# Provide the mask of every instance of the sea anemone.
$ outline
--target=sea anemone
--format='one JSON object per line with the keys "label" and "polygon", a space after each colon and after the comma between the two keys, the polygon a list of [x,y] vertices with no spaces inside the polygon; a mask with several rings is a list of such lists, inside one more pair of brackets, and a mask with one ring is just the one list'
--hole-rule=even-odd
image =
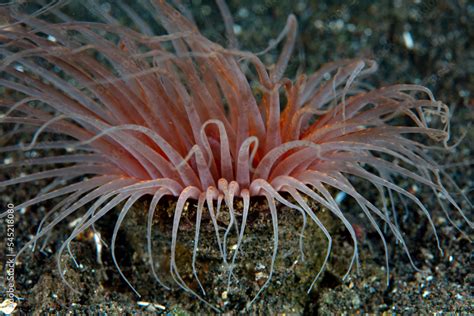
{"label": "sea anemone", "polygon": [[[448,148],[450,108],[435,98],[429,89],[419,85],[401,84],[374,89],[360,80],[377,70],[376,61],[363,59],[343,60],[324,65],[317,72],[290,80],[284,76],[295,42],[298,23],[292,14],[275,44],[259,54],[239,50],[232,29],[232,19],[225,4],[219,1],[229,40],[228,48],[221,46],[201,35],[192,19],[163,1],[143,1],[141,9],[153,12],[154,21],[144,21],[133,7],[120,2],[118,6],[129,25],[125,27],[110,9],[88,1],[87,8],[94,17],[93,22],[74,21],[56,2],[32,14],[24,14],[14,5],[0,9],[5,24],[0,31],[0,80],[3,135],[1,153],[7,155],[22,152],[35,152],[24,160],[5,159],[2,169],[26,165],[34,172],[0,181],[0,188],[51,179],[52,184],[36,196],[15,206],[17,210],[51,200],[57,201],[42,219],[35,236],[23,246],[18,255],[49,235],[59,224],[77,213],[82,216],[57,252],[57,266],[63,280],[68,285],[60,258],[72,241],[120,204],[110,243],[112,258],[123,279],[138,293],[121,271],[115,256],[116,240],[124,219],[132,206],[142,199],[149,199],[146,234],[150,268],[157,281],[167,288],[158,275],[152,247],[153,220],[160,202],[166,196],[175,197],[170,252],[169,273],[178,286],[208,304],[195,266],[203,217],[211,220],[229,284],[233,281],[233,270],[248,230],[246,226],[252,198],[263,197],[267,203],[273,231],[273,246],[269,276],[250,303],[254,302],[270,282],[279,247],[279,222],[276,209],[281,205],[297,211],[320,228],[327,240],[325,257],[308,290],[324,271],[332,250],[333,238],[311,205],[315,202],[329,211],[349,232],[354,247],[346,277],[358,263],[359,241],[349,213],[361,212],[367,220],[367,227],[376,231],[384,245],[387,277],[390,273],[386,235],[391,233],[417,270],[397,221],[396,204],[403,203],[406,209],[416,209],[424,215],[432,228],[438,247],[442,251],[430,212],[416,194],[395,182],[400,178],[406,178],[431,190],[447,219],[458,228],[453,216],[461,217],[471,229],[472,224],[442,182],[456,185],[428,154],[437,142]],[[200,289],[194,289],[183,280],[176,262],[176,247],[179,229],[188,201],[197,201],[192,262],[193,272]],[[267,67],[259,57],[284,41],[276,64]],[[334,197],[344,193],[357,204],[359,211],[344,209]],[[225,208],[229,215],[228,227],[221,227],[216,215]],[[364,181],[373,187],[378,197],[361,190],[359,186]],[[238,240],[235,247],[228,245],[231,234]],[[236,200],[242,201],[241,213],[236,211]],[[51,17],[47,20],[38,17],[46,12]],[[16,137],[20,143],[11,144]]]}

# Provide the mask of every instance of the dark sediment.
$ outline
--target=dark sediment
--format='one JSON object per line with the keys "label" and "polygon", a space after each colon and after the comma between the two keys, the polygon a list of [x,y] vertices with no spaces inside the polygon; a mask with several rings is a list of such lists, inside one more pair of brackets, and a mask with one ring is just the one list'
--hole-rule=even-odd
{"label": "dark sediment", "polygon": [[[474,6],[464,1],[422,1],[418,5],[404,1],[395,1],[391,6],[367,1],[351,1],[345,4],[278,3],[274,2],[230,1],[230,6],[237,24],[242,27],[241,40],[243,48],[258,51],[281,30],[289,13],[294,11],[300,23],[298,47],[289,71],[295,72],[302,61],[308,74],[325,62],[348,57],[371,56],[380,63],[380,70],[373,80],[375,86],[397,83],[421,83],[432,89],[436,97],[453,107],[452,135],[455,139],[466,130],[465,140],[448,155],[437,157],[465,192],[470,195],[473,186],[472,153],[474,134],[471,124],[474,117],[474,63],[473,34]],[[279,210],[280,236],[279,256],[271,284],[252,308],[257,313],[317,314],[378,312],[396,313],[474,312],[473,303],[469,285],[474,281],[471,266],[472,245],[448,223],[428,192],[421,193],[437,225],[444,257],[437,250],[432,231],[422,217],[409,214],[401,224],[419,268],[429,272],[423,273],[414,271],[400,247],[390,246],[390,286],[386,285],[383,250],[376,234],[369,230],[361,235],[361,269],[345,282],[341,280],[352,254],[351,238],[329,214],[322,215],[331,228],[335,243],[328,270],[308,296],[306,290],[321,264],[326,248],[326,238],[313,226],[308,226],[305,235],[306,264],[299,259],[298,241],[302,219],[295,211]],[[73,294],[61,280],[57,272],[54,252],[69,232],[65,224],[54,234],[42,252],[24,253],[16,270],[18,291],[26,300],[20,304],[20,311],[29,314],[72,311],[76,313],[106,312],[110,314],[139,313],[155,314],[162,311],[160,306],[138,306],[137,300],[163,305],[169,313],[182,314],[209,311],[205,306],[182,291],[164,291],[150,275],[145,245],[145,224],[146,200],[141,210],[137,205],[120,231],[116,252],[121,269],[143,296],[139,299],[120,277],[107,248],[103,249],[102,264],[97,263],[94,241],[86,234],[72,243],[72,250],[81,265],[77,268],[66,254],[63,258],[66,279],[76,288],[82,289],[80,294]],[[212,227],[206,218],[203,223],[198,264],[200,280],[204,283],[210,301],[224,310],[240,309],[254,296],[268,274],[272,248],[271,218],[265,203],[255,201],[253,212],[235,269],[240,283],[233,284],[225,300],[227,275],[223,270]],[[199,289],[189,264],[192,257],[194,217],[192,206],[186,220],[182,220],[178,248],[178,265],[181,275],[194,291]],[[40,207],[30,207],[22,217],[16,214],[18,246],[31,237],[50,203]],[[205,21],[219,20],[218,10],[212,5],[208,7],[191,6],[204,33],[214,39],[223,42],[223,29],[215,29]],[[162,234],[156,241],[169,239],[171,217],[166,215],[173,211],[173,201],[162,205],[154,227]],[[40,184],[36,187],[27,185],[1,194],[2,203],[20,203],[38,191]],[[169,247],[162,243],[154,245],[156,259],[166,271],[169,260]],[[107,216],[98,226],[107,242],[113,229],[117,212]],[[414,40],[412,48],[407,41],[408,36]],[[4,236],[4,226],[0,224],[0,235]],[[235,233],[228,244],[235,245]],[[5,247],[1,239],[0,250]]]}

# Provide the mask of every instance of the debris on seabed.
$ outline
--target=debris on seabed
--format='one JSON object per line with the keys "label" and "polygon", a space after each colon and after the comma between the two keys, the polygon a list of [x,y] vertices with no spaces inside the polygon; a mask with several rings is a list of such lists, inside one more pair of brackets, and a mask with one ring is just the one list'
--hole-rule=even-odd
{"label": "debris on seabed", "polygon": [[143,301],[138,301],[137,304],[138,306],[143,307],[150,311],[156,311],[156,309],[159,309],[163,311],[166,310],[166,307],[163,305],[156,303],[147,302]]}
{"label": "debris on seabed", "polygon": [[1,312],[7,315],[11,314],[15,309],[17,305],[18,304],[8,298],[1,303],[0,304],[0,312]]}

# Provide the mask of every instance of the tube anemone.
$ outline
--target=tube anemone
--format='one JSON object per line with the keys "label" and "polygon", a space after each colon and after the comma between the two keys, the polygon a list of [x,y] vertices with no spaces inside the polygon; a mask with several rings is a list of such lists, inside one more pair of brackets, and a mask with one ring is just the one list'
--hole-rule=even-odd
{"label": "tube anemone", "polygon": [[[163,1],[141,1],[142,9],[151,10],[154,21],[147,22],[125,3],[119,6],[131,25],[123,26],[113,13],[89,2],[86,7],[94,17],[94,22],[74,21],[57,4],[45,8],[55,22],[49,22],[35,14],[25,16],[14,6],[3,8],[2,13],[10,22],[0,29],[0,83],[5,95],[0,105],[3,115],[0,122],[4,126],[6,142],[0,150],[3,155],[19,152],[39,151],[41,157],[5,164],[0,168],[47,166],[44,170],[0,181],[1,188],[51,179],[55,185],[15,207],[20,209],[55,199],[58,204],[47,212],[34,237],[23,246],[18,255],[49,235],[59,224],[77,214],[81,216],[57,252],[57,264],[62,280],[69,285],[63,271],[61,255],[77,237],[114,209],[119,208],[110,243],[111,254],[118,271],[128,285],[139,294],[120,269],[116,256],[116,239],[125,218],[137,201],[145,197],[151,200],[146,217],[147,250],[152,274],[165,289],[170,287],[160,279],[153,257],[152,236],[155,213],[164,196],[176,199],[171,229],[169,273],[175,284],[216,310],[206,297],[206,290],[199,279],[196,263],[203,217],[211,219],[228,286],[237,281],[233,271],[249,229],[247,222],[253,197],[262,197],[267,203],[273,234],[269,276],[249,303],[253,304],[271,282],[279,247],[279,229],[278,208],[283,205],[298,212],[321,230],[327,240],[326,253],[308,288],[309,293],[325,269],[332,251],[333,237],[313,205],[317,204],[329,211],[349,233],[354,248],[346,277],[359,262],[359,241],[351,220],[354,210],[343,209],[334,196],[342,191],[354,201],[372,229],[379,235],[384,247],[388,283],[389,267],[387,235],[391,235],[404,250],[415,269],[406,241],[397,221],[396,204],[400,202],[418,210],[429,222],[438,246],[442,250],[430,212],[417,195],[395,182],[399,176],[429,188],[451,224],[458,227],[452,216],[462,218],[469,230],[474,226],[442,183],[451,180],[428,154],[435,142],[447,147],[450,132],[448,107],[435,99],[430,90],[422,86],[401,84],[368,90],[361,80],[377,70],[376,61],[363,59],[343,60],[323,65],[319,71],[290,80],[284,76],[294,46],[297,29],[297,20],[292,14],[278,39],[285,40],[277,62],[269,68],[255,54],[239,50],[232,32],[232,19],[225,4],[218,0],[230,41],[229,47],[222,47],[201,35],[194,22]],[[181,275],[177,262],[177,241],[181,224],[189,201],[197,201],[192,256],[192,271],[199,288],[191,287]],[[356,187],[364,180],[380,195],[376,199]],[[229,218],[224,228],[217,216],[225,209]],[[8,139],[22,136],[19,144],[8,144]],[[237,240],[233,248],[229,243],[231,236]],[[237,211],[236,200],[243,202]],[[156,35],[156,28],[164,33]]]}

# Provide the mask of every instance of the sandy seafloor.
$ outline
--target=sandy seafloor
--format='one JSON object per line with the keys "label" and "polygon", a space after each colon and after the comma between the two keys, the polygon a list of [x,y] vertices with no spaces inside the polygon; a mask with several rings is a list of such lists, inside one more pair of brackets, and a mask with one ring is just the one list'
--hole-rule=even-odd
{"label": "sandy seafloor", "polygon": [[[474,132],[471,125],[474,117],[474,4],[467,1],[356,1],[281,1],[230,1],[229,6],[234,16],[241,48],[256,51],[263,49],[271,38],[275,38],[283,27],[289,13],[295,13],[299,22],[297,47],[288,72],[293,75],[299,64],[309,74],[325,62],[356,56],[371,57],[380,63],[380,70],[370,81],[375,87],[396,83],[419,83],[431,88],[436,97],[450,106],[453,111],[452,124],[453,144],[463,133],[467,133],[463,142],[450,152],[436,157],[472,201],[474,181],[473,166]],[[272,284],[249,312],[259,314],[358,314],[365,313],[392,314],[474,313],[472,286],[474,279],[472,268],[472,244],[449,224],[429,191],[419,191],[437,226],[445,256],[440,255],[427,222],[421,215],[400,214],[401,224],[416,262],[425,273],[416,272],[410,265],[401,248],[393,246],[394,240],[390,236],[390,286],[386,286],[383,251],[378,235],[366,229],[361,235],[361,269],[345,281],[340,280],[352,251],[349,235],[336,224],[329,224],[335,239],[335,250],[327,271],[309,295],[305,293],[309,279],[303,263],[287,265],[288,260],[280,259]],[[208,314],[212,312],[194,298],[180,291],[166,292],[157,285],[149,274],[143,251],[144,226],[138,209],[125,226],[118,248],[121,268],[143,296],[139,299],[120,278],[106,249],[102,253],[103,265],[96,262],[94,243],[86,237],[73,243],[73,250],[82,266],[76,269],[66,255],[63,261],[68,279],[76,288],[83,288],[80,295],[71,293],[57,275],[54,251],[67,233],[66,224],[52,237],[53,241],[41,252],[25,253],[16,269],[17,292],[22,299],[15,314],[39,315],[44,314],[150,314],[164,313],[173,315]],[[222,280],[217,267],[207,267],[202,276],[215,290],[208,293],[211,300],[229,314],[236,314],[261,284],[268,269],[271,245],[266,248],[248,250],[241,261],[250,265],[238,270],[247,279],[240,284],[240,293],[226,296],[216,283]],[[190,6],[203,32],[214,40],[223,41],[223,28],[216,5],[194,0]],[[17,215],[17,237],[19,245],[30,238],[46,208],[29,207],[23,215]],[[19,203],[32,196],[44,182],[37,185],[27,185],[0,192],[2,203]],[[316,235],[306,248],[308,262],[315,262],[324,254],[325,244]],[[262,215],[254,220],[255,234],[260,233],[259,239],[271,241],[270,220]],[[290,239],[296,234],[291,225],[300,225],[300,221],[290,217],[279,232]],[[98,226],[107,237],[113,227],[111,223]],[[298,253],[288,245],[289,257],[295,259]],[[269,64],[276,55],[276,50],[263,60]],[[360,185],[364,195],[373,194],[365,185]],[[254,205],[256,211],[266,208],[257,201]],[[189,259],[189,249],[184,249],[181,256]],[[172,208],[173,200],[161,208],[166,215],[166,205]],[[3,223],[0,227],[0,236],[5,234]],[[466,209],[466,214],[472,219],[472,210]],[[257,267],[259,259],[267,268]],[[4,242],[2,237],[0,245],[3,254]]]}

